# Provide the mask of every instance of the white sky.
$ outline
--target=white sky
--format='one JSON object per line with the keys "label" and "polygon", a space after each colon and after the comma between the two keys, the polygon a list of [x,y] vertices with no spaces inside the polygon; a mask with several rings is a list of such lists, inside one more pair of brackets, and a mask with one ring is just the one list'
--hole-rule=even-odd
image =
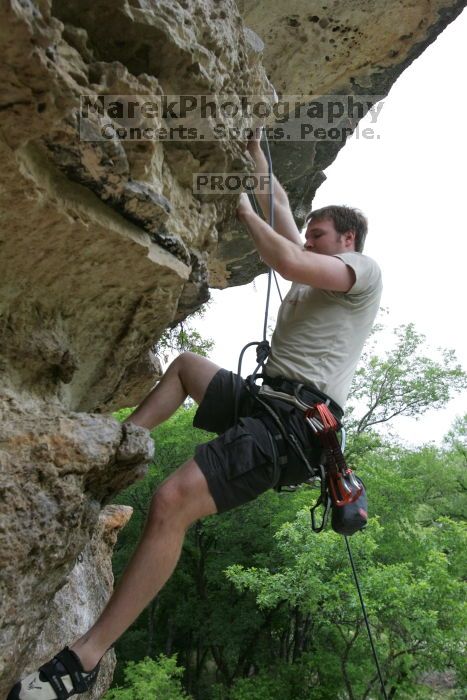
{"label": "white sky", "polygon": [[[467,369],[467,345],[465,341],[465,287],[467,248],[467,217],[463,208],[467,198],[465,173],[467,158],[465,127],[467,100],[462,69],[467,63],[467,13],[465,10],[416,61],[400,77],[385,100],[376,125],[379,140],[351,139],[326,172],[327,180],[319,189],[313,204],[314,208],[333,203],[357,206],[369,217],[370,230],[364,252],[376,259],[382,268],[384,287],[382,306],[389,309],[388,323],[392,326],[414,321],[417,329],[425,334],[430,345],[454,348],[460,361]],[[202,335],[213,337],[216,343],[211,359],[226,368],[236,370],[240,350],[248,342],[262,337],[266,276],[262,275],[251,285],[211,293],[213,300],[204,318],[195,323]],[[428,413],[419,420],[399,419],[392,426],[404,440],[413,444],[439,440],[446,433],[455,417],[467,411],[466,394],[461,398],[452,401],[445,410]],[[242,372],[244,376],[254,369],[254,349],[245,359]],[[277,308],[277,292],[273,292],[272,312]],[[368,116],[360,125],[360,131],[371,122]],[[282,281],[282,289],[286,290],[289,283]]]}

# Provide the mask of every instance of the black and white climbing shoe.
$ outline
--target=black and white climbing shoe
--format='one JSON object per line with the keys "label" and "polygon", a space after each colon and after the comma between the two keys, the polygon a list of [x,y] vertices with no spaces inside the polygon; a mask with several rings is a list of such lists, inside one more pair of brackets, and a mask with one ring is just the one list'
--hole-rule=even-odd
{"label": "black and white climbing shoe", "polygon": [[70,648],[66,647],[49,662],[40,667],[39,670],[29,675],[14,686],[7,697],[7,700],[64,700],[76,694],[86,692],[94,685],[98,674],[100,663],[90,672],[85,672],[78,656]]}

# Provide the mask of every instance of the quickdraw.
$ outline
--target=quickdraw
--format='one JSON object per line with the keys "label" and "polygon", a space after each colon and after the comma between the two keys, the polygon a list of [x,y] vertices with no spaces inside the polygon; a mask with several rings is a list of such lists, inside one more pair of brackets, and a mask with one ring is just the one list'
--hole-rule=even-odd
{"label": "quickdraw", "polygon": [[335,417],[324,403],[318,403],[306,411],[305,416],[306,421],[317,436],[325,452],[327,473],[326,478],[330,491],[333,504],[340,507],[356,501],[360,496],[363,490],[363,486],[356,478],[351,469],[347,467],[340,443],[337,438],[336,432],[340,426]]}
{"label": "quickdraw", "polygon": [[[332,518],[331,523],[334,530],[340,534],[350,535],[364,528],[367,523],[367,500],[363,483],[347,466],[344,455],[345,437],[344,429],[325,403],[318,403],[305,411],[305,419],[317,437],[323,449],[323,458],[320,466],[321,492],[319,499],[311,509],[312,530],[319,533],[325,527],[330,511],[332,511]],[[321,506],[325,508],[320,526],[316,520],[316,509]],[[340,428],[342,435],[342,445],[338,441],[337,432]]]}

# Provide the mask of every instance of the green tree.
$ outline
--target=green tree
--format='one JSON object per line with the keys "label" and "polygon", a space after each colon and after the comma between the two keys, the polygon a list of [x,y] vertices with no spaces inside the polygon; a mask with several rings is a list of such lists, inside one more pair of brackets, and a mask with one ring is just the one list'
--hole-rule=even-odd
{"label": "green tree", "polygon": [[[392,530],[393,549],[388,561],[388,541],[385,531],[393,522],[384,527],[374,519],[365,534],[351,540],[383,670],[392,694],[404,698],[427,697],[418,681],[422,671],[455,668],[460,683],[464,674],[461,655],[467,614],[465,602],[465,586],[459,575],[460,565],[453,564],[444,550],[465,551],[467,532],[465,525],[441,518],[432,529],[406,523],[399,532]],[[346,557],[342,538],[329,530],[317,536],[310,532],[308,510],[302,510],[295,519],[278,530],[276,537],[282,556],[282,565],[273,569],[234,565],[228,568],[227,575],[239,591],[249,591],[255,595],[257,606],[263,610],[276,610],[281,602],[287,607],[289,624],[285,627],[287,655],[282,654],[281,663],[294,664],[298,658],[308,662],[309,692],[315,688],[314,697],[370,698],[379,692],[359,602]],[[275,675],[275,664],[270,664],[268,676]],[[413,545],[399,546],[405,539]],[[294,657],[298,641],[300,654]],[[304,636],[305,620],[309,627]]]}
{"label": "green tree", "polygon": [[[452,427],[446,436],[445,443],[448,449],[452,451],[454,457],[458,459],[464,467],[467,466],[467,414],[456,418]],[[467,487],[464,481],[463,486],[464,490],[467,490]]]}
{"label": "green tree", "polygon": [[190,696],[183,689],[181,679],[184,669],[177,666],[176,655],[169,658],[161,655],[156,659],[146,658],[136,663],[131,661],[126,665],[124,673],[125,683],[123,687],[112,688],[102,697],[106,700],[188,700]]}
{"label": "green tree", "polygon": [[[439,350],[440,359],[434,359],[426,354],[425,336],[415,330],[413,323],[397,327],[394,332],[396,342],[394,348],[381,357],[375,354],[375,334],[363,356],[353,381],[350,404],[353,408],[351,426],[358,434],[374,426],[388,422],[397,416],[421,417],[427,410],[443,408],[455,394],[467,387],[467,376],[458,362],[453,350],[445,349]],[[357,410],[356,405],[364,407],[363,411]]]}
{"label": "green tree", "polygon": [[[312,698],[371,698],[377,693],[377,681],[342,539],[330,530],[316,536],[309,530],[309,506],[315,495],[312,489],[303,489],[290,496],[269,492],[250,504],[219,517],[208,518],[190,529],[176,574],[156,600],[152,627],[148,624],[149,608],[128,634],[140,633],[146,645],[152,634],[152,654],[177,652],[186,670],[184,685],[195,697],[237,700],[261,695],[270,700]],[[351,540],[384,672],[396,697],[430,697],[429,690],[418,682],[421,672],[453,668],[462,681],[459,653],[465,621],[465,591],[461,578],[466,566],[465,525],[445,516],[458,496],[457,465],[447,460],[444,451],[430,447],[418,452],[382,443],[378,449],[359,458],[359,467],[371,496],[371,511],[374,515],[366,532]],[[160,456],[173,454],[174,463],[180,462],[180,449],[190,450],[188,424],[193,412],[184,410],[174,419],[175,431],[167,429],[167,453],[160,431],[158,441]],[[127,652],[141,657],[146,651],[127,641]]]}
{"label": "green tree", "polygon": [[162,335],[158,342],[154,347],[154,353],[167,362],[171,355],[187,351],[191,351],[202,356],[208,356],[215,344],[213,338],[203,338],[200,333],[193,328],[192,321],[196,318],[203,317],[209,305],[209,301],[183,321],[176,323],[173,327],[169,327]]}

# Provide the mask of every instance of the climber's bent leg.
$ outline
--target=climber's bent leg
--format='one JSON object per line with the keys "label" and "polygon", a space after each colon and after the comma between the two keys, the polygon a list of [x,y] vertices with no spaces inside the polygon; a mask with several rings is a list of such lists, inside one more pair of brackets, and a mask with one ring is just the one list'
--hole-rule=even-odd
{"label": "climber's bent leg", "polygon": [[151,429],[169,418],[184,401],[189,396],[199,404],[203,397],[210,382],[220,367],[206,358],[191,352],[184,352],[173,361],[156,387],[150,392],[136,409],[126,420],[140,426]]}
{"label": "climber's bent leg", "polygon": [[159,591],[172,573],[179,558],[186,529],[198,519],[216,512],[216,506],[209,491],[205,477],[194,460],[189,460],[165,481],[155,493],[152,499],[145,529],[132,558],[105,609],[93,627],[71,647],[81,659],[85,668],[92,669],[105,652],[133,622]]}

